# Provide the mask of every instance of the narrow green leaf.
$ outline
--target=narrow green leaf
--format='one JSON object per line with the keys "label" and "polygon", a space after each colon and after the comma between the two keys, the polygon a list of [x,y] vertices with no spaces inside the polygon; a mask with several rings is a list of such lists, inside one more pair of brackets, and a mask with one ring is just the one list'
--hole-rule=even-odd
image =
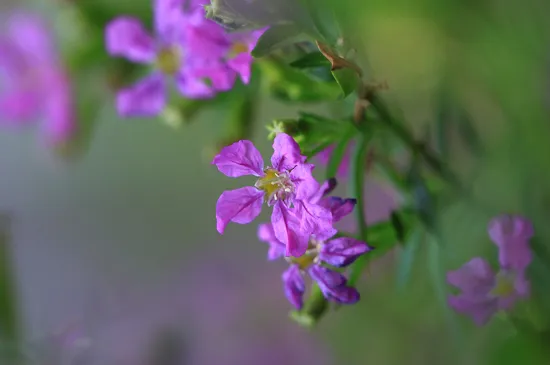
{"label": "narrow green leaf", "polygon": [[332,71],[333,76],[340,87],[344,98],[356,91],[360,80],[359,76],[355,70],[348,68],[344,68]]}
{"label": "narrow green leaf", "polygon": [[258,41],[255,47],[251,52],[252,56],[256,58],[263,57],[280,48],[299,42],[311,40],[311,39],[308,35],[304,33],[302,29],[296,25],[292,24],[285,24],[283,25],[276,25],[271,27],[265,31]]}
{"label": "narrow green leaf", "polygon": [[331,65],[330,61],[320,52],[311,52],[296,60],[291,63],[290,62],[290,66],[295,68],[302,69],[322,67],[330,67]]}
{"label": "narrow green leaf", "polygon": [[10,233],[10,218],[6,215],[0,215],[0,338],[9,343],[16,344],[19,339],[19,317],[17,311],[17,293],[15,288],[16,282],[12,260]]}
{"label": "narrow green leaf", "polygon": [[301,0],[305,3],[314,25],[316,29],[323,38],[323,40],[327,42],[331,45],[335,45],[341,36],[341,31],[334,13],[334,2],[321,0]]}
{"label": "narrow green leaf", "polygon": [[474,155],[479,156],[483,151],[483,146],[479,135],[475,127],[471,116],[465,110],[461,110],[458,120],[458,128],[460,137],[469,148]]}
{"label": "narrow green leaf", "polygon": [[318,102],[332,100],[338,100],[341,96],[341,91],[339,85],[333,82],[323,82],[318,80],[314,80],[303,72],[288,65],[280,61],[266,58],[257,63],[261,69],[266,81],[266,85],[271,94],[276,98],[286,102]]}
{"label": "narrow green leaf", "polygon": [[407,284],[411,275],[412,269],[416,255],[421,243],[422,239],[423,231],[421,227],[417,225],[411,234],[404,246],[404,249],[399,253],[399,257],[397,267],[397,276],[396,274],[397,287],[401,289]]}
{"label": "narrow green leaf", "polygon": [[390,218],[391,221],[397,237],[400,242],[403,243],[405,242],[405,228],[403,223],[398,212],[396,211],[392,211]]}
{"label": "narrow green leaf", "polygon": [[352,126],[348,130],[336,144],[333,150],[327,166],[326,173],[326,180],[337,177],[336,176],[339,168],[342,162],[348,146],[350,141],[357,132],[357,129]]}

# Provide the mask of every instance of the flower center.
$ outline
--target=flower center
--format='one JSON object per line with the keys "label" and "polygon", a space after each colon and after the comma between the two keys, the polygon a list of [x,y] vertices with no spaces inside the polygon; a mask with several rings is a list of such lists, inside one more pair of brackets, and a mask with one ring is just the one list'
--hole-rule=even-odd
{"label": "flower center", "polygon": [[229,58],[233,58],[239,55],[240,54],[249,52],[248,51],[248,45],[242,42],[237,42],[235,43],[234,43],[229,51]]}
{"label": "flower center", "polygon": [[164,47],[159,50],[155,63],[156,67],[162,72],[167,75],[172,75],[176,74],[180,67],[182,59],[181,50],[176,47]]}
{"label": "flower center", "polygon": [[513,277],[507,274],[503,273],[499,273],[496,277],[496,281],[495,285],[491,291],[492,295],[500,297],[506,297],[511,295],[514,291],[514,286]]}
{"label": "flower center", "polygon": [[256,188],[265,192],[266,193],[265,200],[269,205],[273,205],[276,201],[281,200],[285,201],[294,191],[294,186],[291,180],[288,172],[280,172],[272,168],[267,168],[264,170],[265,176],[258,179],[255,184]]}
{"label": "flower center", "polygon": [[318,259],[319,249],[323,242],[311,239],[308,245],[308,249],[305,254],[299,257],[285,257],[287,262],[298,265],[301,270],[305,270],[312,265],[318,263],[319,261]]}

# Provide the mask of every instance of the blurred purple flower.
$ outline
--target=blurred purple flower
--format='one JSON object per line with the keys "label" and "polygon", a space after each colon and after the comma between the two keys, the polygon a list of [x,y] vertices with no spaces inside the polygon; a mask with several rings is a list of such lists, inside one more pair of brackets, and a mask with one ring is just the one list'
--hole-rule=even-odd
{"label": "blurred purple flower", "polygon": [[151,37],[138,19],[127,16],[117,17],[106,26],[106,45],[108,53],[114,56],[121,56],[133,62],[153,65],[154,69],[150,75],[128,88],[119,91],[117,98],[117,107],[119,114],[125,117],[134,116],[156,116],[165,108],[167,83],[174,81],[177,89],[184,97],[196,99],[213,97],[217,92],[231,90],[238,73],[245,84],[249,82],[252,59],[250,52],[261,33],[257,31],[233,35],[226,34],[224,29],[214,22],[205,18],[201,2],[192,2],[189,7],[184,8],[184,0],[154,0],[155,38]]}
{"label": "blurred purple flower", "polygon": [[[320,240],[313,234],[309,240],[307,250],[303,256],[296,258],[286,258],[291,265],[282,275],[286,297],[296,308],[301,309],[303,305],[303,296],[305,292],[304,274],[307,272],[311,278],[317,282],[325,297],[329,300],[346,304],[353,304],[359,300],[359,292],[354,288],[348,286],[345,276],[324,266],[326,264],[335,267],[345,267],[354,262],[357,258],[371,249],[367,244],[349,237],[342,237],[325,240]],[[259,240],[269,243],[268,260],[274,260],[284,255],[285,245],[276,237],[272,224],[260,224],[258,231]],[[323,184],[318,193],[314,195],[314,201],[334,200],[323,196],[334,188],[335,180],[329,180]],[[351,212],[355,203],[352,199],[339,199],[344,204],[336,204],[332,206],[333,211],[341,211],[341,207],[351,205],[350,209],[343,216]]]}
{"label": "blurred purple flower", "polygon": [[[354,147],[354,143],[355,142],[351,141],[346,148],[344,155],[340,164],[337,171],[337,178],[346,178],[349,172],[350,165],[351,161],[351,152]],[[328,165],[329,162],[335,147],[335,145],[331,145],[317,154],[317,158],[322,165]]]}
{"label": "blurred purple flower", "polygon": [[73,110],[73,104],[71,88],[69,78],[60,61],[55,47],[52,33],[43,19],[36,15],[22,12],[10,13],[5,24],[4,32],[0,38],[0,119],[4,124],[17,125],[26,125],[38,118],[43,120],[42,128],[48,141],[55,144],[66,142],[73,135],[76,126]]}
{"label": "blurred purple flower", "polygon": [[322,206],[309,201],[310,197],[318,191],[319,185],[312,175],[314,165],[305,163],[306,156],[302,156],[298,145],[289,135],[282,133],[275,138],[273,145],[274,152],[271,158],[271,167],[264,168],[262,157],[251,141],[243,140],[223,148],[213,161],[220,172],[230,177],[237,177],[251,175],[258,177],[255,185],[223,192],[217,202],[216,207],[217,231],[222,234],[230,221],[240,224],[248,224],[260,214],[264,200],[273,210],[271,220],[275,236],[286,248],[286,255],[299,256],[303,255],[307,249],[309,237],[313,234],[320,237],[334,234],[331,212]]}
{"label": "blurred purple flower", "polygon": [[447,281],[461,290],[461,294],[454,296],[449,296],[448,300],[451,307],[459,313],[470,315],[476,324],[480,326],[485,324],[498,311],[512,309],[516,301],[529,295],[529,284],[522,271],[517,273],[504,270],[495,275],[490,266],[484,259],[477,257],[471,260],[459,269],[455,271],[452,271],[447,274]]}
{"label": "blurred purple flower", "polygon": [[449,305],[458,312],[470,315],[477,325],[483,325],[497,312],[503,310],[511,310],[517,300],[528,297],[530,290],[530,286],[525,272],[532,260],[532,255],[527,242],[533,235],[533,227],[527,219],[517,216],[504,216],[495,217],[489,224],[489,234],[491,238],[499,248],[499,260],[501,268],[499,273],[495,274],[488,263],[483,258],[475,257],[459,269],[448,273],[447,280],[450,284],[460,289],[461,293],[455,296],[449,296]]}

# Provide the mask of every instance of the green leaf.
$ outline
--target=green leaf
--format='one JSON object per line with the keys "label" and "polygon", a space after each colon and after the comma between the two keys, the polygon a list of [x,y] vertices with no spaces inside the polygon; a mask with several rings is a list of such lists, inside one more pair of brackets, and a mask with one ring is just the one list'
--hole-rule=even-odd
{"label": "green leaf", "polygon": [[322,67],[330,67],[331,65],[330,61],[320,52],[311,52],[296,60],[291,63],[290,62],[290,66],[295,68],[302,69]]}
{"label": "green leaf", "polygon": [[344,98],[357,90],[360,80],[359,76],[355,70],[348,68],[344,68],[332,71],[333,76],[340,87]]}
{"label": "green leaf", "polygon": [[493,350],[488,363],[490,365],[514,365],[518,364],[539,365],[548,364],[549,360],[548,356],[544,354],[543,346],[545,347],[549,346],[534,335],[518,332],[511,336],[501,343],[497,348]]}
{"label": "green leaf", "polygon": [[278,25],[272,26],[262,34],[255,47],[251,52],[252,56],[256,58],[263,57],[280,48],[303,41],[312,40],[301,28],[293,24],[286,24],[282,25]]}
{"label": "green leaf", "polygon": [[4,215],[0,215],[0,338],[9,343],[16,344],[19,339],[19,318],[17,308],[17,293],[15,288],[16,282],[14,275],[14,269],[12,263],[12,258],[10,236],[10,221],[9,216]]}
{"label": "green leaf", "polygon": [[319,102],[339,99],[341,95],[341,91],[338,85],[333,82],[324,82],[310,78],[303,72],[279,61],[270,59],[264,59],[256,63],[262,71],[262,75],[265,79],[265,85],[274,97],[286,102]]}
{"label": "green leaf", "polygon": [[299,0],[304,3],[311,17],[311,19],[318,33],[322,36],[323,40],[331,45],[335,45],[341,36],[341,31],[334,13],[334,1],[316,0]]}
{"label": "green leaf", "polygon": [[407,241],[404,246],[404,248],[399,254],[396,279],[398,288],[403,288],[408,282],[411,275],[412,269],[417,251],[420,247],[421,241],[422,241],[423,231],[421,227],[417,225],[410,235],[409,239]]}
{"label": "green leaf", "polygon": [[349,129],[338,142],[333,150],[327,166],[326,175],[326,180],[336,177],[339,167],[341,164],[345,154],[350,141],[357,132],[356,128],[352,127],[347,129]]}

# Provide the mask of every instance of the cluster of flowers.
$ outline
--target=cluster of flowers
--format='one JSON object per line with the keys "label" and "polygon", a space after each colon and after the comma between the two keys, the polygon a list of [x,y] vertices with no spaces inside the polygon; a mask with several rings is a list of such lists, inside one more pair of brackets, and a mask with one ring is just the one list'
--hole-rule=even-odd
{"label": "cluster of flowers", "polygon": [[223,27],[205,17],[204,6],[210,1],[198,0],[153,0],[155,37],[150,36],[139,19],[128,16],[122,16],[115,19],[108,24],[105,31],[107,52],[111,55],[123,57],[133,62],[152,65],[152,70],[150,74],[132,86],[118,91],[116,104],[119,114],[124,117],[139,116],[155,116],[162,112],[166,104],[167,84],[173,83],[177,91],[186,98],[195,99],[211,98],[218,92],[231,90],[238,75],[245,84],[250,81],[252,57],[250,53],[264,30],[236,33],[227,33]]}
{"label": "cluster of flowers", "polygon": [[270,167],[264,167],[262,156],[251,141],[242,140],[223,148],[212,162],[225,175],[233,178],[253,174],[257,179],[254,185],[223,192],[217,202],[216,209],[217,231],[222,234],[229,222],[244,224],[252,222],[260,213],[264,202],[272,208],[271,223],[260,224],[258,232],[259,238],[269,244],[268,260],[273,260],[284,256],[291,266],[282,275],[286,297],[299,310],[303,305],[303,297],[305,290],[304,274],[307,272],[312,279],[317,282],[325,297],[329,300],[345,304],[351,304],[359,301],[359,293],[355,288],[348,286],[346,277],[333,268],[346,267],[371,248],[365,243],[349,237],[338,237],[333,224],[352,212],[356,203],[355,199],[346,199],[326,196],[335,188],[336,180],[330,180],[320,185],[312,175],[314,165],[307,162],[295,140],[285,133],[279,133],[274,140]]}
{"label": "cluster of flowers", "polygon": [[484,325],[497,312],[511,310],[517,301],[528,296],[530,291],[530,286],[526,276],[526,270],[532,260],[532,254],[528,244],[534,233],[531,223],[523,217],[504,215],[495,218],[490,222],[488,230],[491,239],[498,246],[500,270],[496,275],[489,264],[485,259],[478,257],[473,258],[456,271],[452,271],[447,274],[447,281],[452,285],[460,289],[461,294],[450,296],[448,300],[450,306],[458,312],[471,316],[477,325]]}
{"label": "cluster of flowers", "polygon": [[69,78],[60,62],[50,29],[41,18],[29,13],[18,12],[9,14],[3,22],[2,33],[0,37],[0,118],[3,124],[15,126],[26,126],[40,118],[43,122],[42,126],[48,142],[55,144],[62,143],[72,136],[75,126],[71,88]]}

